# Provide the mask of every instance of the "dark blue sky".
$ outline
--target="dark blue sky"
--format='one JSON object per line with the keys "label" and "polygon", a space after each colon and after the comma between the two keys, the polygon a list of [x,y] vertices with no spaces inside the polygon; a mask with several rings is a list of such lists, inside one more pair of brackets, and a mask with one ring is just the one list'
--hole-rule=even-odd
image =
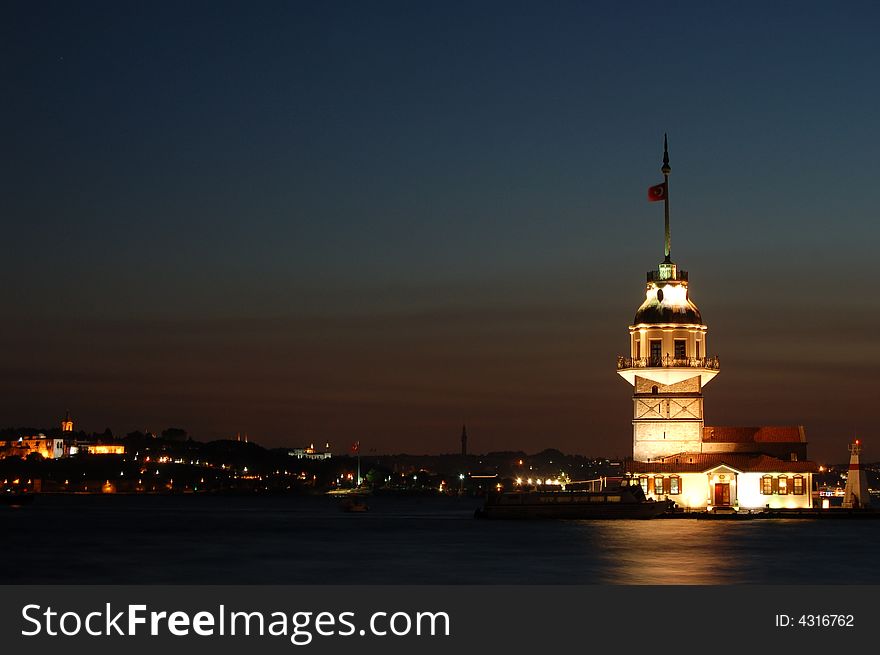
{"label": "dark blue sky", "polygon": [[873,375],[880,361],[873,267],[878,240],[880,10],[875,3],[510,3],[138,3],[15,2],[5,12],[2,37],[2,213],[5,229],[0,424],[48,425],[69,405],[85,429],[124,431],[180,424],[205,440],[245,430],[265,444],[361,440],[382,451],[453,451],[462,420],[468,422],[474,449],[555,447],[590,454],[626,454],[630,447],[629,390],[614,374],[614,356],[627,347],[626,328],[643,295],[643,275],[662,257],[662,207],[645,202],[645,188],[659,180],[662,133],[670,133],[673,258],[691,273],[691,290],[710,328],[710,348],[722,357],[723,374],[707,389],[707,424],[804,423],[817,456],[843,459],[846,440],[858,432],[876,458]]}

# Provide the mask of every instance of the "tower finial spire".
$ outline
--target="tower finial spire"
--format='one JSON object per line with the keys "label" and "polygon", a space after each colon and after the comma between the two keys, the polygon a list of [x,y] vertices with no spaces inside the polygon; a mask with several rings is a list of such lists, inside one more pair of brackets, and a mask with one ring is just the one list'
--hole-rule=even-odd
{"label": "tower finial spire", "polygon": [[671,263],[671,246],[670,229],[669,206],[669,189],[668,180],[671,169],[669,165],[668,146],[667,134],[664,132],[664,144],[663,163],[661,170],[664,176],[664,184],[665,188],[664,199],[665,229],[665,263]]}
{"label": "tower finial spire", "polygon": [[668,175],[671,171],[671,168],[669,167],[668,146],[668,140],[667,135],[668,134],[664,133],[664,143],[663,166],[661,169],[664,175]]}

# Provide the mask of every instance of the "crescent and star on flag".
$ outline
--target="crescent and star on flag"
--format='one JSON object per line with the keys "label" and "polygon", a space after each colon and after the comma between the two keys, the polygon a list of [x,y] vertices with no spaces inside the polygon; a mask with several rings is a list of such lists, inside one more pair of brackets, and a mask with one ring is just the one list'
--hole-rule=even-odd
{"label": "crescent and star on flag", "polygon": [[648,200],[652,202],[657,201],[664,200],[666,196],[666,183],[662,183],[648,188]]}

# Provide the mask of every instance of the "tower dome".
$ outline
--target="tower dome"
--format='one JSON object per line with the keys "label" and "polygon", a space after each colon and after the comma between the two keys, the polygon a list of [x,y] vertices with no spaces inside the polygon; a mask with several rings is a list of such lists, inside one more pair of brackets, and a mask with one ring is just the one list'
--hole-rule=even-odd
{"label": "tower dome", "polygon": [[648,276],[645,300],[638,309],[633,322],[633,326],[658,324],[699,325],[703,324],[701,313],[689,297],[687,285],[687,272],[679,271],[676,280],[658,280],[653,278],[658,276],[652,271]]}

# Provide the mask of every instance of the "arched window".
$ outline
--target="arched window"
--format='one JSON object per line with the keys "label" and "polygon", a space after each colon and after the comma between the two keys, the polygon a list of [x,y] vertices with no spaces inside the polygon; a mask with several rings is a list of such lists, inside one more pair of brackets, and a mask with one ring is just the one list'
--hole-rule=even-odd
{"label": "arched window", "polygon": [[804,477],[800,475],[795,475],[792,480],[792,489],[791,493],[794,495],[803,495],[805,491]]}
{"label": "arched window", "polygon": [[772,495],[773,491],[773,481],[772,476],[768,475],[764,475],[761,479],[761,495]]}
{"label": "arched window", "polygon": [[652,394],[656,394],[655,395],[659,393],[659,389],[657,385],[653,385],[655,386],[652,386]]}
{"label": "arched window", "polygon": [[673,475],[668,480],[668,485],[669,489],[668,493],[671,495],[677,495],[681,493],[681,480],[679,476]]}

